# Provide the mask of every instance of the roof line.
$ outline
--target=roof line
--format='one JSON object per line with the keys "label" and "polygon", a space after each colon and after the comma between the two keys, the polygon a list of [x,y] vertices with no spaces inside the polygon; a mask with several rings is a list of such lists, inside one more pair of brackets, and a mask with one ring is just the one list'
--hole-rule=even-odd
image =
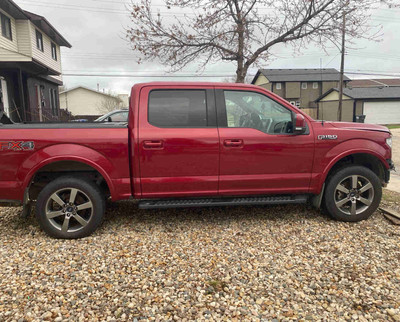
{"label": "roof line", "polygon": [[80,88],[91,91],[92,92],[106,96],[114,98],[119,99],[119,98],[113,95],[108,94],[98,91],[88,88],[84,86],[77,86],[70,89],[68,89],[59,93],[60,94],[67,93],[75,90]]}
{"label": "roof line", "polygon": [[29,20],[34,20],[30,15],[38,17],[46,23],[57,35],[64,43],[65,47],[71,48],[72,46],[58,31],[45,17],[29,11],[25,10],[23,10],[26,15],[28,16]]}

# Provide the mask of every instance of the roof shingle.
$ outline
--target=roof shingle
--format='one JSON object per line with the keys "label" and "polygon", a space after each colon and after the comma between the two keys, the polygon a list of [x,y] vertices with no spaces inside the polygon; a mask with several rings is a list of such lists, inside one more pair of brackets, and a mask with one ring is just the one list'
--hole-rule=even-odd
{"label": "roof shingle", "polygon": [[[351,98],[356,99],[361,99],[365,100],[370,99],[400,99],[400,86],[395,86],[391,87],[371,87],[349,88],[344,88],[343,94]],[[338,88],[334,88],[329,91],[315,101],[319,101],[325,97],[333,91],[339,92]]]}
{"label": "roof shingle", "polygon": [[[252,82],[253,84],[261,73],[263,75],[271,82],[304,82],[311,81],[315,82],[320,81],[340,81],[340,73],[335,69],[331,68],[329,69],[260,69],[255,77]],[[348,77],[344,76],[344,81],[351,81]]]}

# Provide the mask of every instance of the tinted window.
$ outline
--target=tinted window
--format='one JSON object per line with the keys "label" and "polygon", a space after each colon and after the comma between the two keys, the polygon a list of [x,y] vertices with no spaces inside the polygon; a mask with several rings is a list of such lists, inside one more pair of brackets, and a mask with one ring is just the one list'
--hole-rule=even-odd
{"label": "tinted window", "polygon": [[263,95],[254,92],[236,91],[225,91],[225,98],[227,117],[227,123],[228,127],[234,127],[253,128],[269,134],[284,134],[293,133],[292,112],[273,100]]}
{"label": "tinted window", "polygon": [[149,123],[155,126],[164,127],[207,127],[207,118],[206,95],[205,90],[155,90],[150,93],[149,100]]}

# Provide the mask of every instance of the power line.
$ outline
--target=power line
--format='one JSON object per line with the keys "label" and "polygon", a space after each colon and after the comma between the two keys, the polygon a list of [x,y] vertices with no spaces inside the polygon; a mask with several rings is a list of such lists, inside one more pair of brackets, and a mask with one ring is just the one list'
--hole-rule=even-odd
{"label": "power line", "polygon": [[[56,5],[52,2],[39,2],[35,1],[35,3],[27,2],[26,0],[21,2],[22,4],[34,6],[45,7],[50,7],[71,10],[79,10],[84,9],[90,12],[95,12],[111,14],[118,14],[129,15],[129,10],[122,10],[110,8],[100,7],[87,6],[64,4],[56,4]],[[371,18],[371,20],[379,21],[383,22],[400,23],[400,21],[395,18],[386,17],[382,16],[378,16],[375,18]],[[165,16],[194,16],[197,14],[192,13],[172,12],[158,12]],[[258,10],[271,10],[271,8],[258,8]]]}
{"label": "power line", "polygon": [[[211,78],[230,77],[234,76],[234,73],[230,74],[205,75],[189,74],[178,74],[173,75],[163,74],[153,74],[149,75],[137,74],[110,74],[98,73],[94,74],[88,73],[66,73],[61,76],[72,77],[106,77],[113,78],[117,77],[122,78],[180,78]],[[364,75],[387,76],[400,78],[400,72],[396,72],[389,74],[387,74],[391,72],[382,71],[382,72],[377,71],[373,71],[369,72],[365,71],[364,72],[360,71],[345,71],[345,74],[356,75]],[[303,74],[296,73],[292,74],[284,74],[287,76],[308,76],[311,74]],[[337,71],[329,73],[325,72],[324,74],[333,74],[338,75]],[[248,75],[248,77],[252,77],[256,75]]]}

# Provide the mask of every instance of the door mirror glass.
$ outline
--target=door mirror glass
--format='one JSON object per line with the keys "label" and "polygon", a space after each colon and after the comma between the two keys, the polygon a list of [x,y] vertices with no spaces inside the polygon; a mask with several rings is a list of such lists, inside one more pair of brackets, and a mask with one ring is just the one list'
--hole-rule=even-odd
{"label": "door mirror glass", "polygon": [[305,133],[307,129],[306,125],[306,121],[303,115],[299,114],[296,114],[295,117],[295,124],[294,133],[297,134],[303,134]]}

